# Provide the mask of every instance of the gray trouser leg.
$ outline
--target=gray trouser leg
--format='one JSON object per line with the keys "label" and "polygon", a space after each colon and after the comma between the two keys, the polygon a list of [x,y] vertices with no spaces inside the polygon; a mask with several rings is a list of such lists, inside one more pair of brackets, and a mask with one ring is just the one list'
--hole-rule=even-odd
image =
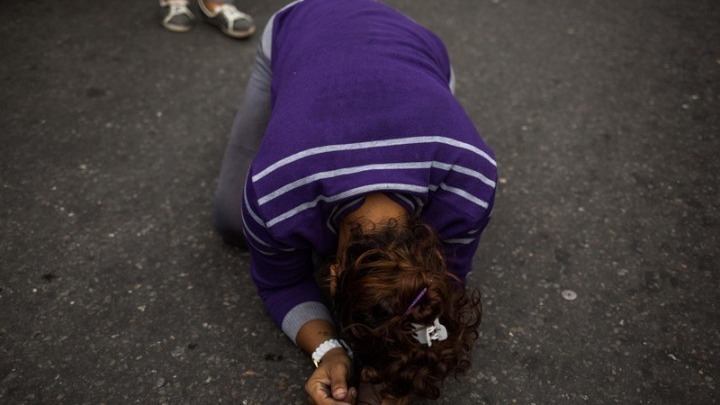
{"label": "gray trouser leg", "polygon": [[230,137],[225,151],[220,175],[214,201],[214,227],[227,243],[241,246],[245,245],[242,228],[242,218],[241,209],[244,187],[250,164],[258,149],[267,127],[270,115],[270,91],[271,75],[269,58],[264,54],[261,43],[258,49],[252,72],[241,104],[234,121]]}
{"label": "gray trouser leg", "polygon": [[[263,138],[269,121],[271,108],[271,74],[270,64],[272,45],[272,35],[275,16],[274,14],[267,23],[258,46],[252,72],[241,104],[234,121],[229,141],[226,148],[214,201],[214,227],[227,244],[246,246],[243,234],[242,217],[242,204],[243,192],[249,168]],[[296,0],[284,7],[281,11],[297,4],[303,0]]]}

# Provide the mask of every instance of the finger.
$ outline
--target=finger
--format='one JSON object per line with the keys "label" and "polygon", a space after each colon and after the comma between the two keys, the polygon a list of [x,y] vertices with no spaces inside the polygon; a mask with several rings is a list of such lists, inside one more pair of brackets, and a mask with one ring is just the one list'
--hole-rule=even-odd
{"label": "finger", "polygon": [[357,400],[357,389],[354,387],[350,387],[348,390],[348,392],[347,401],[352,404],[355,404]]}
{"label": "finger", "polygon": [[327,394],[322,394],[323,397],[321,398],[310,396],[308,398],[309,403],[317,405],[353,405],[355,404],[354,400],[348,400],[348,402],[333,399],[329,394],[329,390]]}
{"label": "finger", "polygon": [[326,397],[323,395],[319,396],[321,397],[315,396],[308,396],[308,403],[318,405],[334,405],[339,404],[331,397]]}
{"label": "finger", "polygon": [[346,400],[348,392],[347,382],[348,368],[343,364],[337,364],[331,369],[330,374],[331,386],[332,397],[337,400]]}
{"label": "finger", "polygon": [[308,398],[310,403],[314,404],[323,405],[332,405],[336,403],[333,399],[331,394],[329,385],[329,381],[324,382],[317,380],[310,380],[306,386],[306,391],[309,396]]}

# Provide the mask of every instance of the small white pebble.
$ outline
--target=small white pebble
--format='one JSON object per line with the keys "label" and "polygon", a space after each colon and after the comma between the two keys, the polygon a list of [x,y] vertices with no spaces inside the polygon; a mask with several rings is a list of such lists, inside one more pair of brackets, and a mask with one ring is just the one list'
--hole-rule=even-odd
{"label": "small white pebble", "polygon": [[577,298],[577,294],[574,291],[570,290],[563,290],[561,293],[562,297],[566,300],[571,301],[575,300]]}
{"label": "small white pebble", "polygon": [[85,164],[80,164],[79,167],[79,169],[85,171],[83,170],[87,170],[87,165]]}

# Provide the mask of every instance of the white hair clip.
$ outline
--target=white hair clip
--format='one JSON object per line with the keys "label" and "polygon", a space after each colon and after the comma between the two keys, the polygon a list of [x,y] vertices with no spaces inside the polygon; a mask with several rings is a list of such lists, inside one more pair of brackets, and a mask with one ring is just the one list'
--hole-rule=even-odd
{"label": "white hair clip", "polygon": [[420,324],[412,323],[411,324],[415,329],[421,328],[421,329],[413,333],[413,337],[417,340],[422,344],[427,344],[430,348],[432,345],[432,341],[435,340],[442,341],[447,339],[448,335],[447,330],[444,325],[440,324],[439,318],[435,318],[433,325],[425,326]]}

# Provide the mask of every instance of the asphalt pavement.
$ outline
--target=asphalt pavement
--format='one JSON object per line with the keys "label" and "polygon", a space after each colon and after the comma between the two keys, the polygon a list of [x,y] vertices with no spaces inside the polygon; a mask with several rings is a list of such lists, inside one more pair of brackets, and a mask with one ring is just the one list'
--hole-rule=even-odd
{"label": "asphalt pavement", "polygon": [[[549,0],[395,0],[388,2],[437,33],[446,43],[457,75],[458,97],[496,155],[501,176],[493,221],[485,233],[468,283],[483,292],[485,311],[471,371],[445,383],[441,404],[712,404],[720,401],[720,4],[715,0]],[[170,33],[161,27],[155,1],[27,0],[0,4],[0,404],[304,404],[303,384],[314,366],[271,322],[248,276],[248,254],[224,245],[211,228],[211,201],[227,136],[246,81],[259,35],[240,41],[224,37],[219,30],[201,22],[187,34]],[[260,29],[284,2],[243,0],[240,8],[254,16]]]}

